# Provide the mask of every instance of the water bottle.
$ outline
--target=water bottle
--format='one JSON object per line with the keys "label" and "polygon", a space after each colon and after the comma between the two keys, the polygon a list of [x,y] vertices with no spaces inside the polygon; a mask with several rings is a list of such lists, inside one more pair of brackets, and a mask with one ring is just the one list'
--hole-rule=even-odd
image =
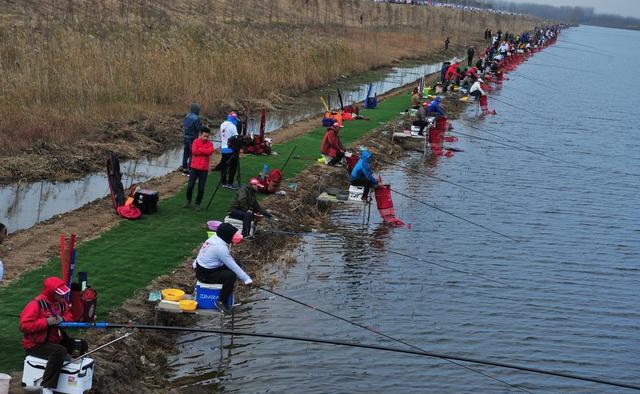
{"label": "water bottle", "polygon": [[269,171],[269,168],[268,164],[264,164],[263,167],[263,168],[260,174],[260,179],[265,179]]}

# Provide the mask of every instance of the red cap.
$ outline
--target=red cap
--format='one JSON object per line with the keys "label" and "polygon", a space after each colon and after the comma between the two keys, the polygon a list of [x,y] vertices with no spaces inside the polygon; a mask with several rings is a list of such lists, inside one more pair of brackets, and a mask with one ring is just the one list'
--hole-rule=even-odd
{"label": "red cap", "polygon": [[67,285],[63,284],[62,284],[55,289],[55,293],[61,296],[63,296],[69,293],[70,291],[70,289]]}
{"label": "red cap", "polygon": [[231,111],[228,115],[235,118],[238,118],[237,114],[233,111]]}

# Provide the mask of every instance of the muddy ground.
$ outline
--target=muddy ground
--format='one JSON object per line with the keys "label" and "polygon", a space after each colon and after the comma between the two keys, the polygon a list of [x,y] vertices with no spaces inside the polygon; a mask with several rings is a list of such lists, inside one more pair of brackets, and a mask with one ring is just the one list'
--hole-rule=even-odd
{"label": "muddy ground", "polygon": [[[98,367],[94,376],[95,392],[106,393],[137,392],[170,392],[166,379],[167,361],[166,354],[174,351],[174,337],[161,332],[147,332],[135,334],[95,354]],[[73,212],[56,217],[27,230],[12,234],[2,247],[4,260],[11,263],[6,267],[7,282],[14,280],[29,269],[34,268],[56,255],[59,240],[54,234],[74,232],[81,235],[80,242],[96,237],[113,226],[121,219],[116,216],[108,199],[102,199]],[[280,222],[278,230],[298,232],[305,229],[328,227],[325,219],[330,207],[316,204],[319,180],[323,188],[347,188],[348,176],[344,169],[315,165],[295,177],[300,189],[285,196],[274,196],[264,201],[264,205],[275,213],[285,213],[293,223],[287,224]],[[282,271],[295,262],[292,253],[298,238],[263,234],[261,242],[247,242],[234,249],[233,254],[239,262],[258,262],[252,265],[242,264],[254,279],[262,285],[272,285],[277,280],[269,274],[275,270]],[[157,278],[146,288],[141,290],[135,298],[102,319],[117,322],[131,322],[139,324],[154,324],[153,306],[146,302],[149,290],[176,287],[192,291],[194,280],[190,258],[168,275]],[[365,144],[374,152],[374,156],[399,158],[407,151],[422,148],[420,143],[408,142],[403,146],[390,143],[390,134],[399,122],[395,120],[388,125],[382,126],[353,145]],[[176,194],[185,184],[187,178],[177,171],[145,185],[159,191],[164,199]],[[271,135],[275,143],[284,141],[305,133],[317,127],[320,121],[318,117],[295,124]],[[87,338],[93,346],[105,343],[122,335],[125,330],[112,330],[108,332],[94,331],[87,333]],[[445,101],[450,119],[456,118],[467,104],[458,101],[457,95],[452,95]],[[175,315],[163,324],[189,326],[195,317]],[[406,88],[390,92],[386,97],[408,93]],[[14,378],[12,388],[17,391],[19,378]],[[374,161],[374,168],[382,168],[385,164]],[[262,229],[268,229],[270,225],[264,222]],[[240,286],[240,298],[246,289]],[[411,120],[406,117],[405,125]]]}

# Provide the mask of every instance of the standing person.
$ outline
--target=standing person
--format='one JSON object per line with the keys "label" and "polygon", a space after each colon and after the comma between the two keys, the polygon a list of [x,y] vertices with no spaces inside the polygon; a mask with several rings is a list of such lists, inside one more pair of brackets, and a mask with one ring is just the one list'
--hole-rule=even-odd
{"label": "standing person", "polygon": [[331,166],[339,165],[340,162],[345,154],[345,149],[342,144],[339,135],[339,128],[345,127],[337,122],[335,122],[332,126],[328,128],[323,138],[321,145],[321,152],[325,157],[328,165]]}
{"label": "standing person", "polygon": [[181,169],[184,174],[189,174],[189,167],[191,156],[191,147],[194,141],[198,136],[199,130],[202,128],[199,117],[200,107],[198,103],[191,103],[190,112],[185,117],[183,123],[184,134],[183,139],[184,147],[182,165]]}
{"label": "standing person", "polygon": [[210,157],[214,153],[213,143],[209,140],[210,132],[209,128],[202,128],[197,139],[193,142],[191,150],[192,154],[187,190],[186,195],[187,200],[184,206],[186,208],[191,207],[192,195],[196,180],[198,183],[198,189],[194,209],[200,212],[200,205],[204,196],[205,189],[210,163],[209,165]]}
{"label": "standing person", "polygon": [[467,57],[468,67],[471,67],[473,64],[473,60],[475,53],[475,49],[473,46],[469,46],[467,50]]}
{"label": "standing person", "polygon": [[196,277],[199,282],[209,284],[222,284],[222,289],[218,298],[215,302],[216,307],[223,313],[228,314],[232,312],[226,303],[229,297],[233,292],[236,279],[240,279],[245,285],[249,285],[253,282],[249,275],[238,265],[230,254],[229,247],[230,243],[239,244],[243,238],[232,224],[223,223],[218,226],[215,235],[206,240],[201,247],[197,256],[192,265],[195,270]]}
{"label": "standing person", "polygon": [[[0,244],[2,244],[2,243],[7,236],[7,230],[6,226],[2,223],[0,223]],[[1,286],[3,280],[4,270],[3,263],[0,255],[0,284]]]}
{"label": "standing person", "polygon": [[255,211],[267,217],[272,217],[272,215],[258,203],[256,196],[258,189],[264,187],[257,178],[251,178],[249,184],[245,185],[238,190],[234,196],[229,208],[229,216],[232,218],[243,221],[243,229],[242,234],[244,238],[249,238]]}
{"label": "standing person", "polygon": [[446,55],[447,50],[448,52],[450,42],[450,38],[448,36],[445,41],[444,50]]}
{"label": "standing person", "polygon": [[65,299],[65,295],[71,291],[61,278],[49,277],[43,281],[44,287],[40,294],[26,305],[19,317],[19,327],[23,334],[22,345],[28,355],[48,360],[42,378],[43,393],[52,393],[57,387],[58,380],[65,358],[76,350],[83,354],[87,352],[87,343],[83,339],[78,342],[79,348],[73,349],[77,342],[72,338],[68,337],[62,329],[58,328],[58,324],[64,321],[73,321],[70,306]]}
{"label": "standing person", "polygon": [[[232,110],[228,115],[225,121],[220,126],[221,152],[221,162],[216,166],[216,170],[221,170],[221,183],[224,188],[233,188],[233,183],[238,164],[236,159],[239,159],[239,148],[235,146],[233,142],[239,138],[238,135],[237,127],[239,119],[236,113]],[[233,140],[231,144],[229,144],[229,139]]]}
{"label": "standing person", "polygon": [[377,187],[378,181],[373,175],[370,166],[370,159],[372,155],[370,151],[366,149],[362,149],[360,153],[360,158],[351,173],[350,184],[356,186],[364,186],[364,192],[362,196],[362,199],[365,203],[368,202],[368,197],[371,187]]}

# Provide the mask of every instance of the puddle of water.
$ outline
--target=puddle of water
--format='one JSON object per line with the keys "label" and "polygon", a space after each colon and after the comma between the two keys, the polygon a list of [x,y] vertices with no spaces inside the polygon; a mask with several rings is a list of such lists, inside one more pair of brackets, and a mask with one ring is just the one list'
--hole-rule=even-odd
{"label": "puddle of water", "polygon": [[[0,222],[6,224],[10,233],[31,227],[41,221],[47,220],[57,215],[72,211],[108,195],[109,191],[105,173],[96,173],[72,182],[58,182],[42,181],[24,185],[14,184],[0,186]],[[123,183],[125,187],[133,183],[143,182],[153,178],[163,176],[180,167],[182,156],[182,147],[173,149],[158,157],[122,162]],[[324,107],[318,97],[318,92],[310,92],[295,99],[298,104],[281,111],[275,111],[268,114],[265,132],[272,132],[286,126],[308,118],[324,111]],[[372,92],[379,95],[417,80],[423,75],[439,72],[441,63],[407,67],[394,67],[385,76],[369,82],[373,85]],[[365,83],[343,88],[342,93],[345,105],[363,101],[366,97],[369,83]],[[330,102],[333,109],[340,107],[337,93],[332,95]],[[252,130],[257,130],[257,124]]]}

